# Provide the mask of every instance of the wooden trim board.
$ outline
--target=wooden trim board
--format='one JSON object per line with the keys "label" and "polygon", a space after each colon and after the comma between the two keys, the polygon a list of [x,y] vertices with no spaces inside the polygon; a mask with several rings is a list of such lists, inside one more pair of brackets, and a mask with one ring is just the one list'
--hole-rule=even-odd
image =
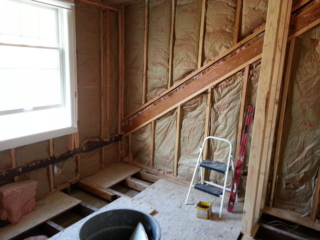
{"label": "wooden trim board", "polygon": [[0,233],[1,239],[10,239],[19,235],[45,222],[78,205],[82,202],[81,201],[72,197],[61,192],[57,191],[36,202],[35,209],[30,213],[26,215],[17,223],[13,225],[10,225],[0,229]]}

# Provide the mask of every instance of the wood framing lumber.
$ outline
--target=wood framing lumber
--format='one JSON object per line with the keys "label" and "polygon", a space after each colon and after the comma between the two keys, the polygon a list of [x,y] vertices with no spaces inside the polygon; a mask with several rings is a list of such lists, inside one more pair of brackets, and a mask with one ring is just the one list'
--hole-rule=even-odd
{"label": "wood framing lumber", "polygon": [[[49,180],[50,190],[51,192],[54,191],[54,183],[53,170],[53,166],[52,164],[48,166]],[[53,139],[49,139],[49,154],[50,156],[54,156],[54,148]]]}
{"label": "wood framing lumber", "polygon": [[167,88],[169,89],[172,86],[173,82],[173,57],[174,39],[175,19],[175,12],[176,0],[172,0],[171,15],[171,22],[170,35],[169,52],[169,62],[168,84]]}
{"label": "wood framing lumber", "polygon": [[149,183],[144,181],[131,177],[128,178],[124,180],[124,185],[128,187],[138,191],[140,192],[144,190],[152,184]]}
{"label": "wood framing lumber", "polygon": [[83,213],[81,215],[87,216],[99,210],[99,208],[97,208],[89,204],[85,203],[82,202],[78,207],[81,209],[81,213]]}
{"label": "wood framing lumber", "polygon": [[[257,200],[258,198],[261,203],[256,205],[256,218],[260,218],[266,203],[266,199],[269,176],[272,155],[274,148],[274,139],[276,135],[275,131],[277,122],[278,121],[280,101],[281,98],[280,93],[282,85],[285,69],[285,62],[287,50],[288,34],[288,27],[290,23],[291,10],[292,4],[292,0],[281,2],[284,13],[280,17],[280,21],[278,24],[279,28],[285,30],[280,30],[278,38],[275,44],[275,51],[276,53],[274,61],[275,62],[274,67],[272,74],[271,90],[268,97],[269,99],[268,112],[266,125],[265,139],[269,140],[265,142],[263,152],[262,166],[261,170],[261,174],[265,174],[260,177],[259,182]],[[261,192],[261,200],[260,198],[260,194]]]}
{"label": "wood framing lumber", "polygon": [[121,126],[120,119],[122,119],[124,115],[123,113],[124,111],[124,40],[125,36],[124,27],[125,29],[124,6],[119,9],[121,10],[118,14],[118,22],[119,42],[119,90],[119,118],[118,133],[120,133]]}
{"label": "wood framing lumber", "polygon": [[272,143],[275,131],[275,125],[278,105],[279,89],[282,78],[286,49],[291,12],[292,0],[284,1],[270,0],[268,4],[267,20],[265,33],[263,50],[259,83],[257,93],[257,97],[255,117],[253,128],[252,140],[248,173],[247,185],[245,197],[244,213],[242,225],[242,231],[245,235],[253,237],[253,230],[256,225],[264,207],[266,191],[266,185],[268,180],[269,168],[271,160]]}
{"label": "wood framing lumber", "polygon": [[174,173],[173,173],[176,178],[178,171],[178,162],[180,155],[180,145],[181,127],[182,122],[181,115],[181,106],[180,104],[177,108],[176,126],[176,132],[175,145],[175,149],[174,166]]}
{"label": "wood framing lumber", "polygon": [[154,166],[154,162],[155,150],[155,124],[156,126],[155,121],[152,121],[151,124],[151,134],[150,139],[151,137],[151,142],[150,149],[151,147],[150,156],[150,165],[148,166],[152,167]]}
{"label": "wood framing lumber", "polygon": [[309,217],[302,217],[300,213],[288,210],[268,207],[265,207],[263,212],[270,215],[286,220],[314,229],[318,231],[320,231],[320,225]]}
{"label": "wood framing lumber", "polygon": [[283,132],[283,128],[285,115],[285,111],[287,102],[287,98],[290,80],[291,74],[291,69],[294,51],[295,39],[294,39],[290,41],[290,46],[287,60],[286,71],[284,82],[284,86],[282,92],[283,92],[282,97],[281,107],[278,126],[278,132],[275,153],[273,170],[274,168],[271,194],[269,206],[272,207],[273,203],[275,187],[276,187],[276,183],[278,168],[279,161],[281,149],[282,138]]}
{"label": "wood framing lumber", "polygon": [[136,177],[143,180],[154,183],[155,182],[159,180],[159,179],[163,179],[165,178],[161,175],[157,175],[153,173],[148,172],[144,170],[141,170],[141,171],[134,175]]}
{"label": "wood framing lumber", "polygon": [[[11,168],[14,169],[17,167],[16,162],[16,154],[15,149],[10,149],[11,164]],[[16,176],[14,176],[14,182],[17,182],[18,181],[18,177]]]}
{"label": "wood framing lumber", "polygon": [[292,7],[292,12],[293,12],[302,7],[308,3],[314,0],[300,0],[299,2]]}
{"label": "wood framing lumber", "polygon": [[202,0],[201,18],[200,28],[199,39],[198,57],[198,69],[201,68],[202,64],[203,52],[204,36],[205,20],[206,8],[206,4],[207,0]]}
{"label": "wood framing lumber", "polygon": [[235,25],[233,39],[233,45],[235,45],[238,41],[240,33],[241,25],[242,8],[242,0],[237,0],[236,13]]}
{"label": "wood framing lumber", "polygon": [[[104,31],[103,27],[104,27],[103,21],[104,15],[104,10],[100,8],[100,33],[99,31],[100,39],[100,54],[100,64],[99,68],[100,72],[100,113],[101,111],[100,118],[100,139],[104,139],[104,135],[105,115],[105,101],[104,82]],[[107,76],[109,75],[108,73],[109,69],[107,67]],[[107,18],[109,14],[107,9]],[[109,38],[105,41],[109,42]],[[110,109],[107,109],[107,115],[109,110]],[[109,28],[109,27],[107,24],[107,28]],[[106,37],[108,38],[108,34]],[[108,24],[108,20],[107,23]]]}
{"label": "wood framing lumber", "polygon": [[[118,55],[119,63],[118,61],[119,67],[119,90],[118,88],[119,94],[119,98],[118,113],[119,111],[118,120],[118,134],[122,133],[121,132],[121,121],[119,121],[123,118],[124,114],[124,40],[125,36],[124,29],[125,24],[124,11],[124,7],[122,6],[120,7],[120,11],[118,14],[118,25],[119,43],[119,47],[118,51],[119,57]],[[123,141],[120,142],[118,146],[118,152],[121,153],[123,148]],[[122,157],[122,155],[118,153],[118,162],[120,162]]]}
{"label": "wood framing lumber", "polygon": [[145,0],[145,11],[144,34],[144,54],[143,71],[142,90],[142,105],[146,103],[147,87],[147,76],[148,58],[148,35],[149,17],[149,0]]}
{"label": "wood framing lumber", "polygon": [[[109,110],[108,105],[106,109],[105,103],[105,99],[104,78],[104,50],[104,19],[105,11],[102,9],[100,9],[100,33],[99,31],[100,39],[100,68],[99,66],[100,74],[100,139],[103,140],[105,136],[105,124],[107,121],[107,126],[109,126],[108,118],[110,109]],[[105,159],[104,148],[102,148],[100,152],[100,157],[101,161],[100,164],[100,168],[104,168],[105,164]],[[109,10],[105,10],[107,11],[107,31],[109,28],[108,22],[109,14]],[[107,85],[108,83],[109,70],[107,66]],[[108,45],[109,44],[108,33],[106,34],[107,40],[106,39]],[[107,52],[107,64],[109,64],[108,58],[109,54],[109,52]],[[105,119],[105,115],[107,115],[107,119]],[[106,95],[109,97],[109,94]]]}
{"label": "wood framing lumber", "polygon": [[87,0],[75,0],[81,2],[82,2],[87,4],[96,6],[101,8],[106,9],[117,12],[119,12],[119,9],[114,7],[103,5],[99,3]]}
{"label": "wood framing lumber", "polygon": [[[248,66],[244,69],[243,80],[242,90],[241,97],[241,101],[239,113],[239,118],[237,132],[236,153],[237,155],[239,152],[241,140],[242,130],[244,118],[245,106],[246,97],[247,87],[249,76],[250,66]],[[235,156],[236,159],[239,156]]]}
{"label": "wood framing lumber", "polygon": [[54,235],[64,230],[65,229],[61,226],[52,221],[49,221],[45,222],[42,226],[45,233],[50,235]]}
{"label": "wood framing lumber", "polygon": [[120,197],[124,198],[128,198],[129,196],[120,192],[117,191],[111,188],[109,188],[108,191],[116,196],[116,198],[120,198]]}
{"label": "wood framing lumber", "polygon": [[116,198],[115,194],[111,193],[111,192],[104,188],[91,183],[84,180],[81,180],[77,185],[84,190],[85,190],[91,193],[109,201],[112,201],[116,199]]}
{"label": "wood framing lumber", "polygon": [[[190,184],[190,182],[186,180],[180,179],[176,177],[173,176],[173,174],[167,174],[169,173],[162,175],[164,179],[166,179],[171,180],[184,186],[189,186]],[[158,172],[157,169],[151,168],[148,167],[138,163],[131,161],[127,163],[133,166],[139,167],[140,168],[151,173],[158,174],[159,174],[159,170]]]}
{"label": "wood framing lumber", "polygon": [[316,26],[320,24],[320,2],[316,2],[316,3],[309,7],[305,9],[297,15],[291,19],[288,42],[289,41],[307,31]]}
{"label": "wood framing lumber", "polygon": [[[206,91],[208,91],[207,100],[206,112],[205,129],[204,137],[208,137],[210,133],[210,122],[211,116],[212,98],[213,88],[211,87]],[[208,147],[209,141],[206,141],[206,143],[204,147],[203,155],[203,159],[207,159]]]}
{"label": "wood framing lumber", "polygon": [[313,201],[312,207],[311,216],[312,221],[315,221],[316,219],[316,217],[318,209],[319,202],[320,180],[320,164],[318,167],[318,172],[316,184],[314,192]]}

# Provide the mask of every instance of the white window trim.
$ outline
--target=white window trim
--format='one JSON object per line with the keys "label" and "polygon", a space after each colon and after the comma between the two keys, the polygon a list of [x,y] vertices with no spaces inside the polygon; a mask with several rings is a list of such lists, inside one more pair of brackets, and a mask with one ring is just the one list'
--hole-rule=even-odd
{"label": "white window trim", "polygon": [[65,56],[70,59],[65,59],[66,69],[70,69],[69,73],[70,73],[69,91],[65,93],[70,94],[70,98],[71,122],[71,126],[69,127],[59,129],[35,134],[6,140],[0,141],[0,151],[14,148],[54,138],[78,132],[77,131],[77,115],[78,117],[77,108],[77,75],[76,52],[75,17],[75,12],[72,0],[68,1],[68,0],[59,1],[53,0],[25,0],[28,2],[36,2],[42,4],[53,6],[59,8],[68,9],[67,14],[68,22],[68,26],[64,25],[63,34],[68,34],[68,43],[66,49],[69,52]]}

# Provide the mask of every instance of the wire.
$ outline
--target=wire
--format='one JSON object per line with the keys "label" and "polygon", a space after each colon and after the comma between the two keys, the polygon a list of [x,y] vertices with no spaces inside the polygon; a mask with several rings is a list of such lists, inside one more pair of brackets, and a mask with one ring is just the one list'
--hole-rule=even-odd
{"label": "wire", "polygon": [[298,224],[294,225],[291,225],[287,223],[283,222],[279,220],[276,220],[269,222],[266,224],[273,227],[277,226],[281,226],[284,227],[288,230],[291,230],[292,231],[298,228],[299,226]]}

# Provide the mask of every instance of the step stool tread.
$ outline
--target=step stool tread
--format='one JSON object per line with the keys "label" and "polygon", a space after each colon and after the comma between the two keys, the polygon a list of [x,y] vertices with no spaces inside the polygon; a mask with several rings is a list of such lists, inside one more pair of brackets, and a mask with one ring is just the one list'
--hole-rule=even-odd
{"label": "step stool tread", "polygon": [[196,184],[194,187],[194,188],[199,190],[213,195],[218,197],[222,195],[222,191],[218,190],[202,184]]}
{"label": "step stool tread", "polygon": [[227,164],[220,162],[209,160],[205,160],[200,163],[200,167],[201,167],[212,170],[222,173],[225,173],[227,168]]}

